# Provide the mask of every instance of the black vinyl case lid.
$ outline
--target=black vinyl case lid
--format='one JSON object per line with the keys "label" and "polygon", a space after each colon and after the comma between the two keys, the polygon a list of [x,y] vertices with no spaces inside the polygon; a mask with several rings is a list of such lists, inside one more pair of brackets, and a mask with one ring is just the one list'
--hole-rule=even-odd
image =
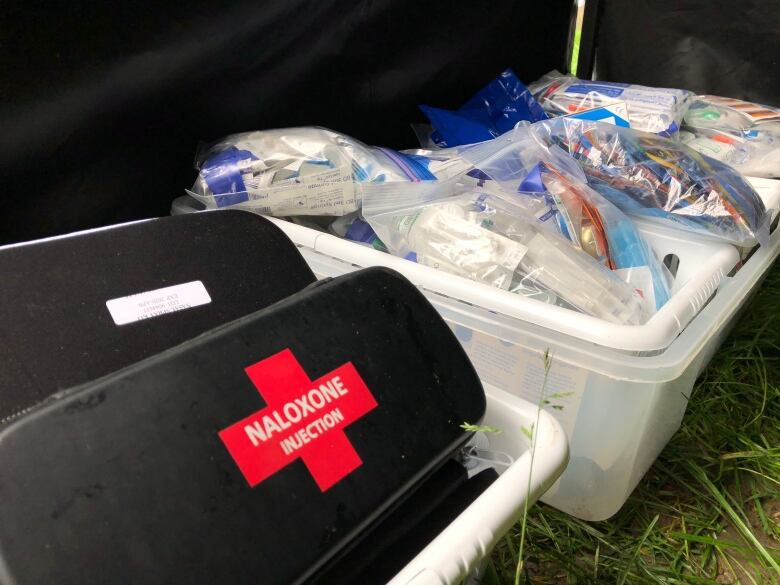
{"label": "black vinyl case lid", "polygon": [[[186,341],[213,328],[259,310],[298,291],[315,281],[314,275],[287,236],[273,224],[255,214],[232,210],[167,217],[0,249],[0,420],[32,405],[55,392],[91,381]],[[209,303],[118,326],[108,311],[107,301],[178,285],[197,286],[198,281],[211,299]]]}
{"label": "black vinyl case lid", "polygon": [[469,437],[461,423],[480,421],[485,411],[485,397],[477,375],[453,333],[418,290],[401,276],[387,269],[371,268],[318,284],[290,298],[92,384],[57,395],[0,431],[0,573],[8,583],[90,584],[94,583],[283,584],[304,581],[437,468]]}

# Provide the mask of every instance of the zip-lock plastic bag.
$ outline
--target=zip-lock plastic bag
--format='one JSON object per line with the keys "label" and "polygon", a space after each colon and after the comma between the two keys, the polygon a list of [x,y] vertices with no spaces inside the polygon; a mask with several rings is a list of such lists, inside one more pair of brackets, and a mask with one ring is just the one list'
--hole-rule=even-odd
{"label": "zip-lock plastic bag", "polygon": [[626,102],[628,109],[629,119],[632,128],[665,136],[674,136],[678,133],[687,105],[693,94],[687,90],[664,88],[656,88],[612,82],[582,80],[554,70],[528,86],[540,105],[552,116],[561,116],[601,107],[616,102]]}
{"label": "zip-lock plastic bag", "polygon": [[438,171],[446,176],[446,168],[428,159],[403,154],[387,148],[370,147],[351,137],[320,127],[302,127],[251,132],[228,136],[199,153],[196,163],[199,174],[190,193],[210,209],[237,206],[271,216],[342,216],[356,211],[360,208],[361,184],[370,182],[436,180]]}
{"label": "zip-lock plastic bag", "polygon": [[625,282],[552,230],[545,227],[509,198],[500,196],[496,187],[490,192],[451,179],[427,185],[397,184],[377,185],[366,191],[364,214],[392,253],[419,263],[505,290],[568,306],[610,322],[622,324],[640,324],[646,318],[640,296]]}
{"label": "zip-lock plastic bag", "polygon": [[685,144],[701,153],[725,163],[746,175],[769,178],[780,178],[780,109],[735,99],[704,95],[696,97],[685,114],[681,139]]}
{"label": "zip-lock plastic bag", "polygon": [[[549,118],[530,92],[511,69],[506,69],[455,112],[425,105],[418,106],[429,119],[435,131],[430,135],[430,139],[439,147],[451,147],[485,141],[500,135],[514,128],[519,122],[526,121],[533,122]],[[427,137],[420,141],[425,146]]]}
{"label": "zip-lock plastic bag", "polygon": [[640,291],[647,304],[647,313],[651,314],[666,303],[670,296],[667,272],[629,218],[608,200],[587,185],[587,178],[576,162],[557,146],[547,146],[534,137],[528,127],[515,129],[499,138],[484,143],[428,153],[424,151],[414,151],[432,156],[456,156],[468,161],[474,168],[458,178],[459,182],[490,192],[496,189],[501,197],[511,196],[513,204],[523,208],[526,213],[545,226],[555,230],[575,247],[586,252],[606,268],[613,270]]}
{"label": "zip-lock plastic bag", "polygon": [[543,144],[556,144],[569,152],[583,169],[591,186],[628,214],[658,220],[746,247],[767,242],[769,217],[762,201],[750,184],[737,172],[730,167],[675,141],[652,134],[602,123],[563,118],[533,124],[531,131]]}

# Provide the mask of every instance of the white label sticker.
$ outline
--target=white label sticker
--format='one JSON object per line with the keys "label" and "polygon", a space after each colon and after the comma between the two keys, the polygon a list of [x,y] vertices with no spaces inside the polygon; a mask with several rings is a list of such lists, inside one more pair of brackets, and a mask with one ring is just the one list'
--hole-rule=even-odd
{"label": "white label sticker", "polygon": [[[250,200],[240,206],[262,213],[267,213],[275,216],[294,215],[316,215],[341,216],[359,209],[359,202],[356,197],[351,167],[342,167],[318,172],[313,172],[265,185],[269,173],[264,173],[255,178],[245,174],[243,178]],[[315,167],[320,165],[309,165]]]}
{"label": "white label sticker", "polygon": [[116,325],[122,325],[210,303],[211,298],[201,281],[193,281],[186,283],[167,287],[106,301],[106,305]]}

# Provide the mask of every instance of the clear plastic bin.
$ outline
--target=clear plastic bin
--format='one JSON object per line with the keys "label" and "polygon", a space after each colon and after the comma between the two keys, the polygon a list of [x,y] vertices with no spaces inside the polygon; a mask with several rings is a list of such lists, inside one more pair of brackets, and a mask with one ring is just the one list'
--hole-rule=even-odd
{"label": "clear plastic bin", "polygon": [[[757,248],[741,266],[741,252],[730,245],[643,223],[640,229],[658,256],[665,259],[676,274],[670,301],[643,326],[619,326],[437,271],[329,235],[275,219],[297,245],[315,273],[322,277],[333,276],[371,265],[386,265],[403,273],[420,288],[454,330],[484,382],[538,404],[543,376],[542,354],[548,349],[554,358],[544,399],[570,439],[570,462],[562,477],[541,500],[585,520],[604,520],[617,512],[680,424],[695,380],[722,342],[750,294],[755,291],[780,252],[780,230],[774,229],[768,246]],[[763,183],[759,192],[775,216],[780,202],[780,182]]]}

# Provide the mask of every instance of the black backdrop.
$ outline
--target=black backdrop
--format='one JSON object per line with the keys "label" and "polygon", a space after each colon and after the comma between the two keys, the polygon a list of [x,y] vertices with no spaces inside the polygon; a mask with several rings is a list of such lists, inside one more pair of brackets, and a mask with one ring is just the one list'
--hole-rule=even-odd
{"label": "black backdrop", "polygon": [[780,105],[780,0],[600,0],[598,24],[597,71],[599,79],[639,83],[644,85],[686,88],[698,93],[707,93],[751,100],[771,105]]}
{"label": "black backdrop", "polygon": [[230,132],[316,123],[348,133],[371,143],[408,148],[416,143],[407,123],[422,120],[415,105],[424,102],[453,108],[508,65],[529,82],[552,68],[563,68],[572,0],[537,2],[494,0],[482,3],[469,0],[253,1],[246,0],[166,2],[160,0],[72,1],[3,0],[0,4],[0,186],[3,204],[0,242],[16,241],[168,213],[170,201],[194,181],[192,162],[198,140],[212,140]]}

